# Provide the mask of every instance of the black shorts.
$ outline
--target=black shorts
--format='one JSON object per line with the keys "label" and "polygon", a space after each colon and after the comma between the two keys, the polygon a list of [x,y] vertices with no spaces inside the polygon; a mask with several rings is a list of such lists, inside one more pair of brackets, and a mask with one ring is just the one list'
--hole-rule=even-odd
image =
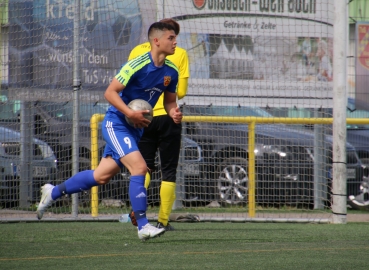
{"label": "black shorts", "polygon": [[162,176],[162,179],[171,182],[175,182],[180,151],[181,143],[182,124],[175,124],[172,118],[167,115],[163,115],[154,117],[149,126],[143,130],[144,132],[138,144],[139,149],[149,168],[153,171],[155,170],[155,158],[157,150],[159,151]]}

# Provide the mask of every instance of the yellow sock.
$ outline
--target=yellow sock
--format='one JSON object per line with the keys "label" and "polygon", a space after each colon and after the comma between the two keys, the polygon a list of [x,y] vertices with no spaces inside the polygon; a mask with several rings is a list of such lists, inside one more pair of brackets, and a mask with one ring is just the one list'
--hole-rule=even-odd
{"label": "yellow sock", "polygon": [[146,189],[147,190],[150,184],[151,178],[150,173],[146,173],[145,178],[145,184],[144,185]]}
{"label": "yellow sock", "polygon": [[162,181],[160,191],[160,206],[158,218],[158,222],[160,222],[165,226],[168,224],[169,216],[171,212],[172,208],[174,202],[176,197],[175,192],[176,187],[176,183],[172,182]]}

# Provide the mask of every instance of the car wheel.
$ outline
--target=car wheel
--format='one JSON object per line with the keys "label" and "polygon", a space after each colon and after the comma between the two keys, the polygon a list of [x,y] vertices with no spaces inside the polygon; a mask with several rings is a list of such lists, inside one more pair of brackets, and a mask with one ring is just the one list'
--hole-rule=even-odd
{"label": "car wheel", "polygon": [[369,158],[360,158],[361,161],[364,165],[369,166]]}
{"label": "car wheel", "polygon": [[348,200],[348,204],[354,209],[361,210],[369,210],[369,178],[364,176],[363,181],[360,186],[360,194],[355,196],[356,195],[350,195]]}
{"label": "car wheel", "polygon": [[217,188],[220,200],[228,204],[232,204],[247,203],[248,189],[248,182],[247,159],[238,157],[232,157],[224,160],[218,167]]}

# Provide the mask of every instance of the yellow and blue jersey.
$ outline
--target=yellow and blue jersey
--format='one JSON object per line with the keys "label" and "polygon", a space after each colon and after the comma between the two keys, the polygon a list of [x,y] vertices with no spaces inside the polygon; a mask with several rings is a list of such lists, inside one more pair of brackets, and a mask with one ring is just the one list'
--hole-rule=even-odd
{"label": "yellow and blue jersey", "polygon": [[[115,77],[120,83],[125,86],[124,90],[119,93],[120,96],[125,103],[126,104],[135,99],[143,99],[150,103],[153,108],[163,92],[168,91],[173,93],[177,92],[179,74],[177,68],[170,60],[166,59],[163,66],[157,67],[154,64],[150,52],[140,55],[140,56],[129,61],[123,65],[119,72]],[[112,113],[120,117],[124,118],[124,115],[111,105],[108,110],[108,113]]]}
{"label": "yellow and blue jersey", "polygon": [[[177,66],[179,73],[179,79],[181,82],[178,87],[177,94],[179,99],[183,98],[187,93],[187,80],[190,76],[188,56],[186,50],[177,46],[174,55],[169,55],[165,57]],[[128,59],[129,60],[133,59],[151,50],[150,42],[147,42],[136,46],[131,52]],[[154,116],[158,116],[166,114],[163,104],[163,96],[162,94],[159,100],[154,108]]]}
{"label": "yellow and blue jersey", "polygon": [[[135,99],[143,99],[150,103],[153,108],[155,106],[160,96],[166,91],[176,93],[178,86],[178,70],[174,64],[169,60],[165,59],[163,66],[157,68],[154,64],[150,52],[149,52],[125,63],[115,77],[125,88],[119,94],[121,99],[127,104]],[[120,162],[120,158],[134,151],[139,151],[137,144],[141,137],[144,129],[142,128],[134,128],[127,123],[123,113],[117,110],[114,106],[110,106],[102,123],[102,134],[106,143],[103,157],[111,156],[121,168],[124,165]]]}

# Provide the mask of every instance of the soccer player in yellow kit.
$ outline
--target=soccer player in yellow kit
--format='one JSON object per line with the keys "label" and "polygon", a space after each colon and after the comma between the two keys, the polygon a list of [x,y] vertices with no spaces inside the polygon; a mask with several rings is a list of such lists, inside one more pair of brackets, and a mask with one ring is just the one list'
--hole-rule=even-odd
{"label": "soccer player in yellow kit", "polygon": [[[172,119],[167,114],[163,105],[163,95],[161,95],[153,110],[154,116],[152,121],[148,127],[146,127],[138,145],[140,151],[147,164],[149,171],[146,175],[145,182],[146,190],[150,183],[152,171],[155,169],[155,158],[157,150],[159,151],[161,165],[162,179],[160,191],[160,206],[157,227],[170,231],[175,229],[169,223],[169,216],[171,212],[173,204],[176,198],[175,194],[176,186],[176,176],[181,144],[181,135],[182,125],[174,123]],[[178,99],[182,99],[187,94],[188,79],[190,75],[188,57],[186,50],[177,46],[173,55],[167,56],[167,59],[175,64],[179,71],[179,77],[177,95]],[[128,61],[147,52],[151,49],[149,41],[135,47],[131,52]],[[180,31],[180,26],[175,20],[168,18],[159,21],[174,26],[176,36]],[[136,220],[133,211],[130,211],[130,217],[133,225],[137,226]]]}

